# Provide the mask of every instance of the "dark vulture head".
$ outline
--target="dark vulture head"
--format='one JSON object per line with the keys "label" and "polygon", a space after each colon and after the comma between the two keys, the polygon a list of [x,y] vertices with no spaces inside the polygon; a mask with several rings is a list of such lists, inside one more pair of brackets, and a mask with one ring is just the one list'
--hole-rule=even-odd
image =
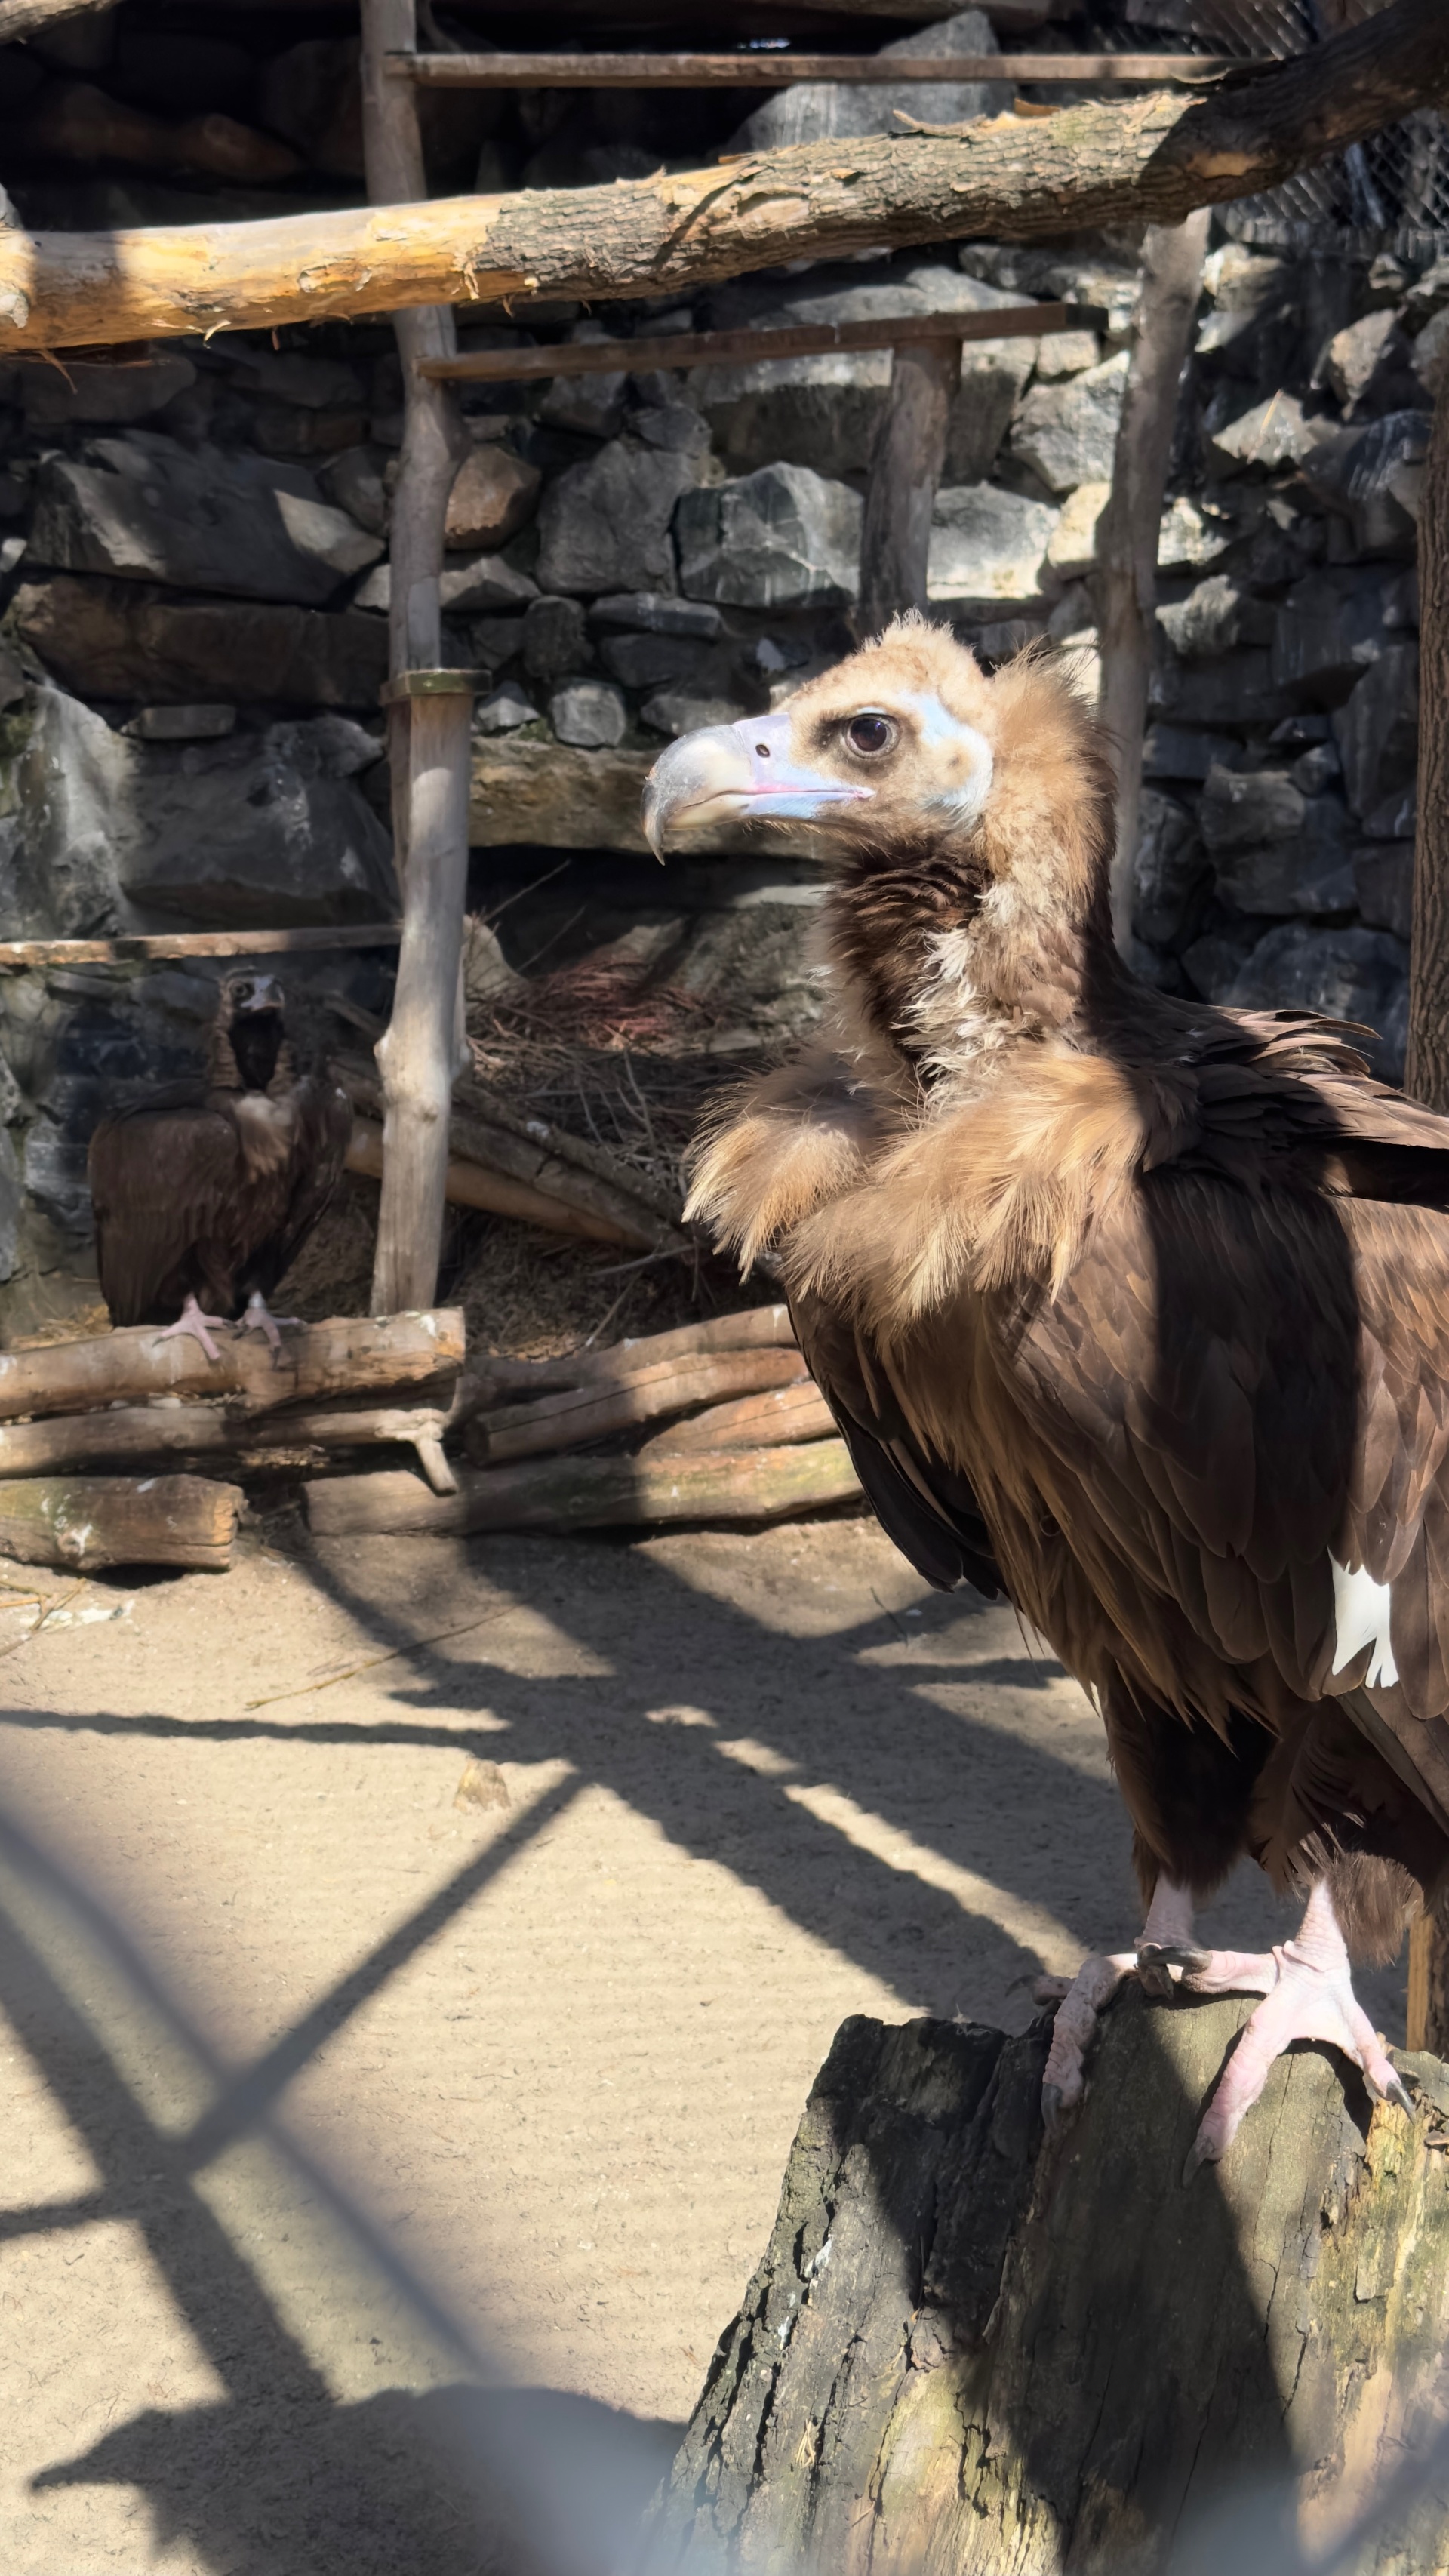
{"label": "dark vulture head", "polygon": [[211,1049],[211,1072],[213,1087],[266,1093],[288,1068],[284,1018],[284,994],[278,979],[268,974],[250,973],[231,976],[222,984]]}
{"label": "dark vulture head", "polygon": [[644,827],[657,854],[673,839],[728,821],[806,823],[835,883],[828,913],[831,948],[875,1025],[911,1054],[936,1055],[965,1018],[987,1014],[1017,1023],[1059,1024],[1076,1007],[1089,951],[1111,952],[1108,876],[1113,836],[1113,777],[1106,743],[1060,660],[1027,654],[989,677],[953,635],[913,614],[796,693],[778,712],[705,729],[675,742],[656,764],[645,792]]}

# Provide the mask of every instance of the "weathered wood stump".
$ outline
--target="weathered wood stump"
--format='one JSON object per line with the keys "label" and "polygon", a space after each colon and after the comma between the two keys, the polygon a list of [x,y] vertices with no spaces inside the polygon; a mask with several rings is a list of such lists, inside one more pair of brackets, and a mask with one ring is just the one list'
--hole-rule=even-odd
{"label": "weathered wood stump", "polygon": [[648,2536],[648,2573],[731,2569],[1011,2576],[1134,2576],[1248,2561],[1215,2518],[1250,2508],[1272,2545],[1252,2568],[1298,2569],[1365,2529],[1337,2567],[1427,2576],[1449,2564],[1449,2169],[1438,2117],[1449,2105],[1449,2070],[1431,2058],[1400,2058],[1420,2115],[1370,2104],[1356,2076],[1326,2048],[1295,2052],[1278,2066],[1223,2166],[1180,2180],[1202,2105],[1250,2008],[1248,2000],[1153,2005],[1130,1989],[1105,2022],[1080,2117],[1060,2141],[1045,2141],[1038,2107],[1047,2025],[1017,2039],[974,2025],[845,2023],[812,2090],[790,2159],[771,2243],[715,2359]]}

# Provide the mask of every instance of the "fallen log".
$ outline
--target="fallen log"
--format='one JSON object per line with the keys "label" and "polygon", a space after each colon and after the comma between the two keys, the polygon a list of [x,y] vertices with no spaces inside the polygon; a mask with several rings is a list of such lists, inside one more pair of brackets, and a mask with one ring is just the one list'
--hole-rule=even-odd
{"label": "fallen log", "polygon": [[709,1521],[757,1525],[858,1497],[860,1488],[843,1442],[838,1440],[749,1452],[726,1451],[653,1466],[627,1457],[546,1458],[507,1468],[460,1471],[456,1498],[435,1497],[417,1478],[403,1471],[312,1481],[304,1488],[309,1525],[317,1537],[388,1533],[464,1534],[507,1529],[555,1530]]}
{"label": "fallen log", "polygon": [[795,1348],[766,1347],[752,1350],[698,1354],[656,1361],[632,1371],[608,1388],[589,1386],[543,1395],[537,1401],[474,1414],[466,1427],[465,1444],[474,1463],[488,1465],[576,1447],[637,1427],[641,1423],[725,1397],[788,1384],[804,1375],[804,1362]]}
{"label": "fallen log", "polygon": [[91,1571],[115,1565],[152,1565],[223,1571],[230,1565],[232,1540],[244,1497],[239,1487],[208,1478],[182,1474],[153,1477],[43,1477],[0,1483],[0,1554],[22,1562]]}
{"label": "fallen log", "polygon": [[90,963],[124,963],[207,957],[251,957],[283,953],[346,951],[399,945],[400,925],[376,922],[351,928],[306,926],[283,930],[218,931],[151,934],[122,933],[112,937],[0,940],[0,969],[28,969]]}
{"label": "fallen log", "polygon": [[[1253,1999],[1151,2005],[1133,1989],[1107,2018],[1082,2113],[1058,2143],[1044,2142],[1039,2107],[1046,2027],[1016,2039],[977,2025],[846,2021],[812,2089],[790,2157],[770,2246],[719,2346],[650,2529],[647,2576],[785,2566],[861,2575],[1057,2576],[1066,2568],[1145,2576],[1225,2562],[1201,2523],[1228,2504],[1255,2517],[1236,2537],[1253,2568],[1440,2569],[1449,2497],[1444,2346],[1449,2330],[1449,2183],[1431,2119],[1369,2102],[1341,2058],[1321,2047],[1281,2058],[1224,2163],[1180,2180],[1202,2105]],[[1449,2070],[1432,2059],[1398,2060],[1431,2115],[1449,2105]],[[1365,2517],[1364,2544],[1337,2552]]]}
{"label": "fallen log", "polygon": [[0,1478],[65,1474],[81,1468],[135,1466],[164,1458],[223,1457],[247,1467],[288,1464],[323,1465],[328,1452],[385,1444],[414,1446],[435,1491],[453,1491],[452,1482],[438,1486],[436,1462],[446,1418],[443,1406],[362,1406],[341,1402],[324,1407],[282,1411],[259,1418],[224,1405],[162,1399],[147,1405],[108,1405],[91,1412],[60,1415],[0,1427]]}
{"label": "fallen log", "polygon": [[775,1446],[834,1437],[837,1425],[828,1405],[811,1379],[804,1379],[714,1405],[684,1421],[673,1423],[642,1444],[636,1455],[651,1462],[708,1450]]}
{"label": "fallen log", "polygon": [[452,1428],[493,1403],[497,1395],[616,1384],[657,1363],[707,1353],[794,1346],[794,1333],[787,1305],[773,1304],[710,1318],[655,1334],[627,1339],[607,1347],[538,1360],[486,1355],[474,1359],[460,1377],[448,1421]]}
{"label": "fallen log", "polygon": [[275,1359],[257,1333],[235,1334],[219,1345],[219,1358],[211,1363],[192,1337],[168,1338],[152,1327],[131,1328],[0,1356],[0,1421],[75,1412],[161,1395],[226,1396],[244,1413],[264,1413],[285,1405],[343,1394],[358,1396],[413,1387],[446,1401],[464,1357],[465,1337],[461,1309],[439,1309],[384,1318],[341,1318],[286,1331]]}
{"label": "fallen log", "polygon": [[[619,1247],[638,1250],[642,1239],[637,1233],[540,1190],[478,1160],[452,1156],[445,1167],[445,1198],[451,1204],[467,1206],[535,1225],[552,1232],[569,1234]],[[355,1117],[345,1168],[359,1176],[380,1181],[383,1173],[383,1128],[377,1121]]]}
{"label": "fallen log", "polygon": [[1397,0],[1361,25],[1268,71],[1199,99],[1158,90],[1130,103],[1081,102],[1042,118],[996,117],[954,131],[829,140],[604,186],[437,200],[248,222],[28,236],[15,224],[0,232],[0,349],[36,349],[258,327],[430,305],[566,296],[595,301],[674,295],[774,264],[973,237],[1031,238],[1120,223],[1178,223],[1194,207],[1257,194],[1449,94],[1449,17],[1439,0]]}

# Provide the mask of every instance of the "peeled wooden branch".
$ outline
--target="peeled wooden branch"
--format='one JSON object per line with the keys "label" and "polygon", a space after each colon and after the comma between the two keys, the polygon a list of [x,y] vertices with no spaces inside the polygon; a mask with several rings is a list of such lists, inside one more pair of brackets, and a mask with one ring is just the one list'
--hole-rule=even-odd
{"label": "peeled wooden branch", "polygon": [[442,1440],[446,1417],[442,1406],[359,1406],[347,1403],[269,1414],[263,1421],[225,1405],[175,1402],[165,1399],[146,1405],[107,1405],[93,1412],[64,1415],[0,1427],[0,1477],[46,1476],[82,1468],[115,1467],[174,1457],[223,1457],[251,1467],[289,1462],[313,1467],[324,1462],[318,1453],[384,1444],[405,1444],[417,1448],[430,1482],[434,1479],[429,1463]]}
{"label": "peeled wooden branch", "polygon": [[668,296],[773,264],[973,236],[1027,238],[1122,222],[1177,223],[1194,207],[1262,192],[1416,110],[1449,100],[1449,17],[1440,0],[1399,0],[1360,26],[1255,78],[1197,99],[1157,92],[1131,103],[1083,102],[1041,119],[985,119],[956,131],[828,140],[697,169],[577,191],[530,191],[238,223],[83,234],[0,234],[0,349],[46,348],[259,326],[420,306],[559,294],[594,300]]}
{"label": "peeled wooden branch", "polygon": [[708,1410],[673,1424],[644,1443],[635,1455],[651,1463],[708,1450],[761,1447],[813,1441],[836,1436],[835,1417],[812,1380],[804,1379],[712,1405]]}
{"label": "peeled wooden branch", "polygon": [[652,1335],[623,1340],[608,1347],[539,1360],[522,1360],[485,1355],[474,1360],[459,1378],[449,1421],[455,1426],[493,1403],[498,1394],[614,1385],[635,1377],[656,1364],[711,1353],[794,1346],[794,1332],[787,1305],[775,1304],[714,1317]]}
{"label": "peeled wooden branch", "polygon": [[0,1554],[24,1562],[89,1571],[113,1565],[145,1564],[225,1571],[244,1495],[237,1486],[185,1474],[143,1478],[125,1477],[36,1478],[0,1484]]}
{"label": "peeled wooden branch", "polygon": [[0,1356],[0,1421],[76,1412],[165,1394],[230,1398],[244,1414],[265,1413],[289,1404],[346,1394],[356,1396],[408,1387],[450,1389],[464,1357],[465,1335],[461,1309],[370,1319],[341,1318],[286,1331],[276,1362],[259,1335],[250,1332],[223,1340],[213,1363],[190,1337],[166,1338],[146,1326]]}
{"label": "peeled wooden branch", "polygon": [[803,1375],[804,1363],[796,1349],[765,1348],[661,1360],[632,1372],[607,1391],[593,1386],[546,1395],[535,1402],[475,1415],[468,1426],[467,1447],[474,1462],[491,1464],[580,1446],[698,1404],[787,1384]]}
{"label": "peeled wooden branch", "polygon": [[196,933],[130,934],[82,939],[0,940],[0,969],[26,969],[89,963],[124,963],[207,957],[248,957],[288,953],[345,951],[398,946],[400,925],[381,923],[352,927],[301,927],[276,931],[258,930]]}
{"label": "peeled wooden branch", "polygon": [[[445,1197],[448,1202],[510,1217],[558,1233],[570,1234],[620,1247],[640,1248],[641,1236],[522,1182],[479,1161],[450,1156],[445,1173]],[[356,1118],[345,1167],[363,1177],[380,1181],[384,1168],[383,1127],[376,1121]]]}
{"label": "peeled wooden branch", "polygon": [[[1421,2114],[1369,2103],[1341,2056],[1321,2046],[1280,2058],[1223,2163],[1180,2181],[1203,2101],[1252,2006],[1252,1998],[1156,2006],[1129,1990],[1115,2006],[1097,2043],[1084,2107],[1059,2142],[1044,2141],[1039,2106],[1047,2037],[937,2021],[846,2021],[812,2089],[788,2163],[773,2235],[711,2365],[640,2561],[648,2576],[733,2576],[744,2569],[827,2568],[835,2575],[1059,2576],[1063,2569],[1161,2576],[1170,2568],[1432,2570],[1444,2565],[1444,2350],[1449,2330],[1449,2201],[1439,2149],[1449,2070],[1429,2058],[1400,2060]],[[1232,2532],[1202,2524],[1231,2508]]]}
{"label": "peeled wooden branch", "polygon": [[626,1457],[542,1458],[514,1467],[459,1472],[459,1495],[451,1500],[431,1495],[419,1479],[402,1472],[320,1480],[305,1487],[309,1525],[318,1537],[387,1532],[451,1533],[532,1528],[556,1530],[714,1520],[757,1525],[853,1498],[861,1491],[843,1441],[753,1451],[723,1451],[656,1466]]}

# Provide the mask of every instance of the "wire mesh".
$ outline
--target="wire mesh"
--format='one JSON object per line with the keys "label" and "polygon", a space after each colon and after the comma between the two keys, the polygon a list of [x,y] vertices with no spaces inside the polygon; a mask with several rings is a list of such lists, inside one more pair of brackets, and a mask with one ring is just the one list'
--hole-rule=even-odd
{"label": "wire mesh", "polygon": [[[1271,193],[1238,201],[1222,211],[1226,229],[1243,241],[1290,252],[1371,257],[1387,252],[1420,266],[1449,252],[1449,118],[1425,110],[1293,178]],[[1146,29],[1206,51],[1239,55],[1300,53],[1363,22],[1385,4],[1385,0],[1113,0],[1107,40],[1139,45]]]}

